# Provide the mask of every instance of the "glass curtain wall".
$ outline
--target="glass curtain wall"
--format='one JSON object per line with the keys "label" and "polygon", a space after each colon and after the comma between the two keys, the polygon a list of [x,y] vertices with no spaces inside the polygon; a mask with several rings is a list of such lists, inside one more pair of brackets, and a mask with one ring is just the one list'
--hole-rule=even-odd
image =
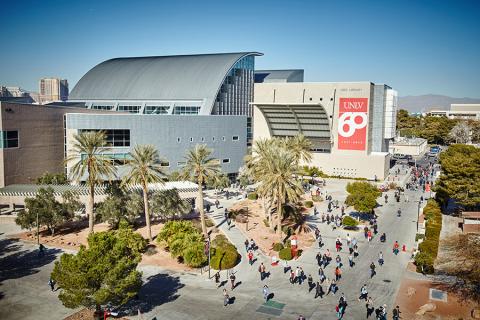
{"label": "glass curtain wall", "polygon": [[251,118],[252,114],[252,107],[248,104],[253,101],[254,69],[254,56],[246,56],[236,62],[225,78],[217,95],[214,105],[213,114],[218,115],[245,115]]}

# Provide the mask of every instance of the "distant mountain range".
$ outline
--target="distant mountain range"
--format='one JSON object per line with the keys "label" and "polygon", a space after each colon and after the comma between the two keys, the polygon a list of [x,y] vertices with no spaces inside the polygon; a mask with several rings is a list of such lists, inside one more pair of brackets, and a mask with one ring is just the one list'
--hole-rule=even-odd
{"label": "distant mountain range", "polygon": [[459,104],[480,103],[480,99],[470,98],[457,98],[441,95],[428,94],[428,95],[411,96],[399,97],[398,102],[399,109],[403,109],[407,110],[411,113],[423,112],[427,111],[431,109],[436,109],[445,110],[450,109],[450,104]]}

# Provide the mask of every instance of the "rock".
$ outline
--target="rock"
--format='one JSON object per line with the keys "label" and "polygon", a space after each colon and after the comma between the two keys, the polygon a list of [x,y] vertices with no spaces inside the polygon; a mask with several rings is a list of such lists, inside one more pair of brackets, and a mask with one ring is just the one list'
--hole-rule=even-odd
{"label": "rock", "polygon": [[73,244],[71,242],[67,242],[67,246],[68,244],[69,246]]}
{"label": "rock", "polygon": [[416,289],[412,287],[409,287],[407,290],[407,296],[409,297],[413,296],[416,292]]}
{"label": "rock", "polygon": [[427,312],[431,312],[435,310],[436,309],[436,305],[432,303],[427,303],[419,308],[419,309],[416,313],[416,315],[423,315]]}

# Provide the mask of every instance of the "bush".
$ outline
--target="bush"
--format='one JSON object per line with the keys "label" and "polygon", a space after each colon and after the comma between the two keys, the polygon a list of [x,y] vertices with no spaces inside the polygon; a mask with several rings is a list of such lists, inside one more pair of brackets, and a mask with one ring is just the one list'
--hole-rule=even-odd
{"label": "bush", "polygon": [[415,241],[417,241],[417,243],[420,239],[424,239],[425,237],[425,235],[423,234],[416,234]]}
{"label": "bush", "polygon": [[220,234],[215,237],[211,244],[211,258],[210,265],[213,269],[220,270],[230,269],[234,267],[238,263],[240,256],[235,246],[231,244],[225,236]]}
{"label": "bush", "polygon": [[205,221],[207,227],[211,227],[215,226],[215,224],[210,218],[206,218]]}
{"label": "bush", "polygon": [[315,195],[312,195],[312,201],[315,202],[322,202],[323,200],[323,198],[322,197],[318,195],[319,196]]}
{"label": "bush", "polygon": [[273,250],[277,252],[281,251],[284,247],[282,243],[275,243],[273,246]]}
{"label": "bush", "polygon": [[313,201],[307,200],[309,201],[305,201],[304,203],[305,207],[310,208],[314,207],[313,206]]}
{"label": "bush", "polygon": [[356,227],[358,225],[358,221],[355,219],[349,216],[345,216],[342,221],[342,225],[345,227]]}
{"label": "bush", "polygon": [[[442,213],[438,204],[434,199],[429,199],[423,211],[426,222],[426,227],[424,241],[418,245],[419,253],[415,257],[415,263],[417,267],[417,271],[421,272],[423,267],[423,273],[434,273],[434,263],[438,253],[439,240],[442,224]],[[420,236],[417,234],[416,238]]]}
{"label": "bush", "polygon": [[434,268],[433,266],[434,262],[434,258],[428,254],[423,252],[419,252],[415,257],[415,263],[417,272],[422,272],[422,268],[423,268],[423,272],[429,274],[433,274],[434,272]]}
{"label": "bush", "polygon": [[249,193],[247,197],[248,197],[249,200],[257,200],[258,198],[258,197],[257,193],[253,192],[251,193]]}
{"label": "bush", "polygon": [[282,260],[291,260],[292,258],[291,251],[290,247],[288,247],[281,249],[279,252],[279,258]]}
{"label": "bush", "polygon": [[183,253],[184,262],[189,266],[194,268],[203,266],[208,260],[207,256],[206,256],[204,251],[205,249],[203,242],[197,242],[195,243],[184,250]]}

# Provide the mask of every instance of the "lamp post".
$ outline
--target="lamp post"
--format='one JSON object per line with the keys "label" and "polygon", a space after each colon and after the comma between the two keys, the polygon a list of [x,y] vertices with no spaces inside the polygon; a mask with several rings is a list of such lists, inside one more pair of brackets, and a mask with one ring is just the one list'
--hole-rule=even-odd
{"label": "lamp post", "polygon": [[249,218],[249,214],[248,207],[245,207],[246,211],[246,230],[248,233],[248,226]]}
{"label": "lamp post", "polygon": [[210,263],[211,259],[210,242],[210,235],[209,233],[207,242],[208,250],[208,276],[210,280],[211,274],[211,268]]}
{"label": "lamp post", "polygon": [[418,202],[417,215],[417,227],[416,229],[418,234],[419,224],[419,214],[421,203],[420,199]]}
{"label": "lamp post", "polygon": [[37,236],[37,245],[39,245],[39,217],[38,210],[36,210],[36,220]]}

